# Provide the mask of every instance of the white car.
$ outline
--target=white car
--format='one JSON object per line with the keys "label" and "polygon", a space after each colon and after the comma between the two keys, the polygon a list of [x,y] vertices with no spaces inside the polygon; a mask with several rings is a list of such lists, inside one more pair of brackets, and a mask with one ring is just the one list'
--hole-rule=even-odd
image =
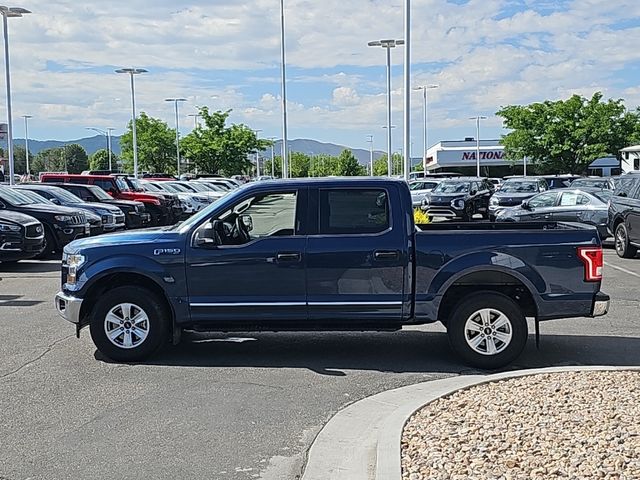
{"label": "white car", "polygon": [[201,210],[214,201],[207,196],[195,194],[190,192],[184,192],[172,187],[166,181],[154,182],[141,180],[140,184],[146,191],[159,193],[166,192],[177,195],[183,206],[184,213],[190,215]]}
{"label": "white car", "polygon": [[427,193],[430,193],[442,181],[438,179],[421,179],[410,183],[409,186],[412,198],[412,204],[414,208],[422,206],[422,201]]}

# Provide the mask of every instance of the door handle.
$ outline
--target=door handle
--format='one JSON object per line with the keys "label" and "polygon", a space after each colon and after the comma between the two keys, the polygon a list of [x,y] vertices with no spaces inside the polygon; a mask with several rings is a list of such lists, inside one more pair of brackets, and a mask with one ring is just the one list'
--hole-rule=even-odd
{"label": "door handle", "polygon": [[301,254],[298,252],[286,252],[281,253],[277,253],[276,258],[278,262],[299,262],[301,259]]}
{"label": "door handle", "polygon": [[395,260],[399,259],[399,251],[395,250],[379,250],[374,252],[374,258],[377,260]]}

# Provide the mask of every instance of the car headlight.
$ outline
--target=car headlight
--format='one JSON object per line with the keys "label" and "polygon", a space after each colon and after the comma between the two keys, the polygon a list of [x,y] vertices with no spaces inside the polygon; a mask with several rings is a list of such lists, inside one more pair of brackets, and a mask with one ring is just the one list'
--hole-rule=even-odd
{"label": "car headlight", "polygon": [[455,199],[451,201],[451,206],[456,209],[461,210],[465,208],[465,203],[464,199]]}
{"label": "car headlight", "polygon": [[68,215],[55,215],[54,218],[56,221],[63,222],[68,222],[72,220],[72,217]]}
{"label": "car headlight", "polygon": [[19,232],[21,228],[19,225],[7,224],[0,223],[0,232]]}
{"label": "car headlight", "polygon": [[66,283],[71,284],[75,284],[77,279],[77,272],[80,267],[84,264],[86,259],[83,255],[79,254],[63,254],[63,263],[67,265],[67,278]]}
{"label": "car headlight", "polygon": [[430,198],[425,196],[422,201],[421,204],[423,207],[428,207],[430,203]]}
{"label": "car headlight", "polygon": [[497,198],[493,197],[491,197],[490,201],[490,205],[493,206],[498,206],[499,204],[499,200]]}

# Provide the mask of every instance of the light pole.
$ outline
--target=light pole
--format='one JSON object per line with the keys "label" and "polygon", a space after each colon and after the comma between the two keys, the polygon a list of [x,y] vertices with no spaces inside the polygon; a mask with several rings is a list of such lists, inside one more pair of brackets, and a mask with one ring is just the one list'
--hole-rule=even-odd
{"label": "light pole", "polygon": [[485,116],[474,116],[469,118],[476,121],[476,156],[477,176],[480,177],[480,121],[488,118]]}
{"label": "light pole", "polygon": [[[390,146],[390,144],[391,130],[396,128],[396,126],[394,125],[388,126],[386,125],[381,127],[384,129],[387,129],[388,133],[388,146]],[[392,176],[393,170],[393,164],[392,157],[390,160],[388,157],[388,169],[387,176]]]}
{"label": "light pole", "polygon": [[272,143],[271,144],[271,174],[272,178],[276,178],[275,173],[275,162],[274,147],[275,141],[278,137],[269,137],[269,139]]}
{"label": "light pole", "polygon": [[282,125],[283,133],[281,154],[283,163],[282,168],[282,178],[288,178],[289,174],[288,169],[289,164],[288,149],[288,136],[287,113],[286,80],[286,67],[285,44],[285,17],[284,0],[280,0],[281,28],[281,71],[282,95]]}
{"label": "light pole", "polygon": [[193,117],[194,119],[194,129],[198,127],[199,125],[198,119],[202,116],[198,113],[195,114],[190,114],[186,115],[189,117]]}
{"label": "light pole", "polygon": [[414,90],[418,91],[422,90],[423,94],[423,171],[426,176],[427,170],[427,151],[429,147],[428,136],[428,89],[435,89],[439,88],[439,85],[433,84],[427,84],[429,85],[419,86],[414,88]]}
{"label": "light pole", "polygon": [[86,127],[86,129],[94,131],[104,136],[106,140],[107,145],[108,159],[108,165],[110,172],[112,169],[112,159],[111,136],[111,132],[115,129],[110,127],[105,130],[107,131],[92,127]]}
{"label": "light pole", "polygon": [[28,141],[29,137],[28,130],[28,119],[33,118],[33,115],[21,115],[24,119],[25,129],[25,153],[26,167],[26,171],[27,179],[30,179],[30,171],[29,150],[29,145]]}
{"label": "light pole", "polygon": [[32,13],[28,10],[20,7],[12,7],[0,6],[0,13],[3,18],[4,46],[5,64],[7,115],[7,133],[9,172],[9,181],[10,185],[14,185],[14,166],[13,143],[12,109],[11,98],[10,73],[9,48],[8,39],[8,18],[16,18],[21,17],[25,14]]}
{"label": "light pole", "polygon": [[374,136],[371,134],[367,136],[367,141],[370,145],[370,175],[373,176],[373,142]]}
{"label": "light pole", "polygon": [[[260,165],[259,163],[260,159],[259,155],[260,151],[258,150],[256,150],[256,177],[259,177],[260,175]],[[258,139],[259,133],[263,130],[259,129],[253,130],[256,136],[256,139]]]}
{"label": "light pole", "polygon": [[164,101],[174,103],[175,112],[176,134],[176,143],[177,165],[177,176],[180,177],[180,159],[179,136],[179,110],[178,103],[187,101],[185,98],[168,98]]}
{"label": "light pole", "polygon": [[134,79],[134,75],[146,73],[149,72],[145,69],[139,68],[125,68],[121,69],[115,70],[116,73],[129,74],[130,78],[131,95],[132,103],[132,129],[133,143],[134,165],[134,177],[138,179],[138,156],[137,145],[136,122],[135,90]]}
{"label": "light pole", "polygon": [[392,172],[392,150],[391,119],[392,115],[391,94],[391,49],[404,44],[404,40],[398,40],[388,39],[386,40],[372,41],[368,43],[368,46],[379,47],[386,49],[387,81],[387,126],[388,130],[387,135],[387,150],[388,172]]}
{"label": "light pole", "polygon": [[404,33],[405,37],[404,66],[404,139],[403,143],[404,157],[404,179],[408,181],[411,168],[411,135],[410,131],[411,127],[411,77],[410,73],[411,67],[411,15],[410,0],[404,0]]}

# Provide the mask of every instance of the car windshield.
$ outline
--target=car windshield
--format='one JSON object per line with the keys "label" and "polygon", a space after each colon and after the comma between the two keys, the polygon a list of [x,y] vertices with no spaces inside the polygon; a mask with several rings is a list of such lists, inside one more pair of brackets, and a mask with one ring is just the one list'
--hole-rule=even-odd
{"label": "car windshield", "polygon": [[181,183],[182,184],[174,184],[174,187],[178,189],[181,189],[181,191],[189,193],[194,193],[199,191],[190,185]]}
{"label": "car windshield", "polygon": [[152,192],[162,192],[162,190],[160,188],[153,184],[148,182],[144,182],[142,185],[145,190]]}
{"label": "car windshield", "polygon": [[506,181],[500,188],[500,192],[505,193],[536,193],[538,190],[537,182],[525,181]]}
{"label": "car windshield", "polygon": [[469,192],[470,188],[470,182],[443,181],[432,191],[435,193],[443,193],[447,194],[452,193],[465,193]]}
{"label": "car windshield", "polygon": [[199,192],[206,192],[210,190],[204,185],[200,184],[199,184],[195,183],[190,183],[189,186]]}
{"label": "car windshield", "polygon": [[[13,205],[18,206],[29,205],[35,203],[34,201],[25,194],[9,188],[4,187],[0,187],[0,199],[1,199]],[[38,203],[45,203],[44,201]]]}
{"label": "car windshield", "polygon": [[599,192],[593,192],[592,195],[600,200],[604,203],[607,203],[613,195],[613,191],[609,190],[603,190]]}
{"label": "car windshield", "polygon": [[129,178],[125,181],[129,184],[137,191],[144,191],[144,189],[138,180],[134,178]]}
{"label": "car windshield", "polygon": [[87,186],[88,190],[99,200],[112,200],[112,197],[106,193],[103,189],[97,186]]}
{"label": "car windshield", "polygon": [[418,190],[433,189],[439,184],[436,182],[415,182],[410,185],[410,189],[413,190]]}
{"label": "car windshield", "polygon": [[[198,182],[198,183],[203,185],[208,188],[209,191],[213,191],[222,192],[227,191],[221,187],[217,185],[215,185],[209,182]],[[196,182],[192,183],[195,184]]]}
{"label": "car windshield", "polygon": [[21,189],[20,193],[31,200],[31,203],[50,204],[54,203],[52,202],[41,195],[35,192],[29,190],[25,190]]}
{"label": "car windshield", "polygon": [[123,178],[119,177],[115,177],[115,181],[117,186],[119,190],[124,191],[131,191],[127,183]]}
{"label": "car windshield", "polygon": [[603,189],[608,187],[608,183],[606,180],[596,179],[578,179],[571,183],[571,187],[584,187],[603,188]]}
{"label": "car windshield", "polygon": [[60,188],[56,188],[49,191],[51,194],[63,203],[84,203],[84,201],[72,193]]}
{"label": "car windshield", "polygon": [[169,184],[167,183],[163,183],[162,185],[163,187],[173,189],[171,190],[175,192],[186,193],[193,193],[193,191],[185,187],[184,185],[180,184],[173,183]]}

